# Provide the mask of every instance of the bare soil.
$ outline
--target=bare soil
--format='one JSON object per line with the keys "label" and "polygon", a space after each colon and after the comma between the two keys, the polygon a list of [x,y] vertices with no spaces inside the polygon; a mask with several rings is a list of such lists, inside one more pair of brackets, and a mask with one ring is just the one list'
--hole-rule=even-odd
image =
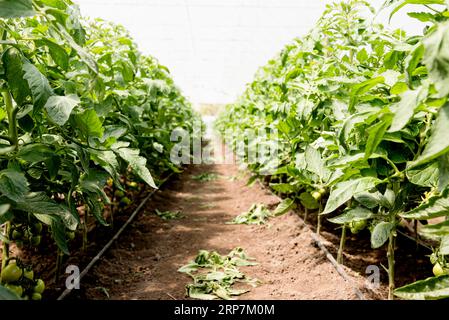
{"label": "bare soil", "polygon": [[[241,247],[260,264],[242,269],[245,273],[262,281],[260,285],[239,298],[244,299],[355,299],[354,286],[359,287],[365,294],[367,299],[385,298],[385,285],[374,293],[364,289],[365,283],[365,276],[347,268],[346,269],[353,281],[347,282],[339,275],[320,249],[315,245],[310,236],[310,229],[305,228],[301,218],[294,212],[270,220],[268,224],[263,226],[231,225],[226,223],[239,214],[246,211],[255,203],[263,203],[274,209],[280,200],[259,184],[247,185],[248,175],[242,177],[236,165],[191,165],[177,179],[169,182],[163,189],[158,191],[116,246],[102,260],[82,282],[82,290],[72,297],[92,299],[112,299],[185,299],[185,285],[191,281],[189,277],[178,272],[178,268],[192,260],[201,249],[217,251],[221,254],[226,254],[236,247]],[[180,211],[185,215],[184,219],[165,221],[154,214],[155,209],[162,211]],[[192,178],[205,172],[219,174],[218,180],[204,182]],[[358,269],[364,271],[367,265],[374,262],[365,261],[365,267],[359,265]],[[332,249],[334,245],[330,242],[326,243]],[[351,262],[353,257],[346,256]]]}

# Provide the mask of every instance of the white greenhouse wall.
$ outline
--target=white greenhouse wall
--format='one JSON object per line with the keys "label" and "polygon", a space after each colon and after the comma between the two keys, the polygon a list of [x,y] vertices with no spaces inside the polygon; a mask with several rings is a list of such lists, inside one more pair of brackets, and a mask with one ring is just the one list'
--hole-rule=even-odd
{"label": "white greenhouse wall", "polygon": [[[92,17],[99,17],[123,24],[130,31],[142,50],[155,56],[171,70],[174,79],[186,95],[195,103],[227,103],[232,101],[243,91],[245,84],[251,81],[258,67],[264,64],[294,37],[303,35],[312,27],[330,1],[324,0],[145,0],[77,0],[83,14]],[[421,25],[400,12],[391,22],[391,26],[404,28],[408,31],[415,33],[422,29]],[[374,7],[379,8],[384,0],[370,1]],[[386,13],[379,15],[378,21],[387,22]]]}

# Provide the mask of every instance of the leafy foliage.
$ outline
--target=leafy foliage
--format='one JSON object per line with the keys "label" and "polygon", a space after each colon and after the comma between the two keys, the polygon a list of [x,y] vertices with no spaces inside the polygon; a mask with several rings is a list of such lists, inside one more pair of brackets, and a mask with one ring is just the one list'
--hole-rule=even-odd
{"label": "leafy foliage", "polygon": [[[389,273],[393,275],[394,261],[394,240],[400,219],[428,220],[434,217],[449,216],[447,207],[449,176],[448,172],[449,136],[448,129],[449,21],[448,2],[442,0],[386,1],[384,8],[391,7],[391,15],[410,4],[421,4],[434,9],[424,13],[411,11],[410,16],[430,24],[421,35],[407,36],[403,30],[388,31],[383,25],[372,23],[365,12],[375,12],[366,1],[352,0],[329,5],[317,24],[306,36],[294,40],[257,72],[254,80],[239,99],[222,113],[216,124],[221,133],[231,138],[230,144],[235,148],[240,144],[278,144],[277,169],[270,177],[272,189],[300,202],[307,210],[318,210],[318,216],[340,214],[329,221],[339,224],[353,223],[359,220],[368,220],[373,249],[388,243],[389,257]],[[245,131],[258,127],[262,132],[277,132],[277,135],[265,135],[252,142],[245,140]],[[247,166],[257,174],[263,175],[264,162],[252,161]],[[390,276],[390,298],[395,284]],[[438,225],[427,232],[437,233]],[[249,162],[248,155],[239,155]],[[447,225],[441,225],[442,230],[447,231]]]}
{"label": "leafy foliage", "polygon": [[185,216],[179,211],[160,211],[157,209],[156,208],[155,212],[157,216],[164,220],[170,220],[181,219]]}
{"label": "leafy foliage", "polygon": [[[170,140],[171,130],[181,128],[194,135],[200,135],[193,128],[199,117],[174,83],[167,69],[154,58],[141,53],[124,27],[100,20],[86,20],[80,16],[78,7],[70,0],[0,0],[0,136],[0,223],[8,225],[18,222],[30,224],[39,221],[46,225],[60,250],[68,255],[70,247],[68,241],[69,235],[81,226],[80,207],[84,213],[83,222],[91,215],[101,224],[108,225],[103,216],[104,206],[112,203],[104,190],[109,179],[119,191],[124,189],[120,176],[137,177],[154,189],[162,176],[179,170],[170,160],[170,151],[176,142]],[[6,242],[11,235],[5,233],[1,238]]]}
{"label": "leafy foliage", "polygon": [[240,267],[257,265],[252,258],[248,257],[242,248],[234,248],[228,255],[223,256],[214,251],[200,250],[195,260],[180,268],[179,272],[188,274],[194,281],[186,286],[186,296],[196,299],[207,300],[213,300],[218,298],[226,300],[230,300],[234,296],[242,295],[250,290],[244,289],[234,289],[233,285],[238,282],[245,283],[255,286],[259,280],[250,278],[243,273],[238,268]]}
{"label": "leafy foliage", "polygon": [[217,180],[220,176],[218,174],[206,172],[195,176],[193,176],[193,180],[205,182]]}

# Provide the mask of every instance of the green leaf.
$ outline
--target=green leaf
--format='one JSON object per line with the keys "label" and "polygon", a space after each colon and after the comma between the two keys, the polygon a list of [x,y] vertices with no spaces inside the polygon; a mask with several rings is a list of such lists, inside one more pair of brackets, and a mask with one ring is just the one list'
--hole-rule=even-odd
{"label": "green leaf", "polygon": [[83,135],[86,139],[86,140],[92,137],[96,137],[101,138],[104,132],[104,129],[100,120],[95,110],[89,109],[80,114],[76,114],[74,117],[74,121],[77,129],[79,129]]}
{"label": "green leaf", "polygon": [[322,214],[327,214],[332,212],[349,200],[356,194],[362,192],[367,191],[373,188],[380,182],[378,179],[371,177],[362,177],[356,179],[345,181],[339,183],[333,188],[328,200],[325,208]]}
{"label": "green leaf", "polygon": [[316,149],[312,147],[308,146],[305,151],[305,159],[307,166],[307,170],[317,175],[323,182],[327,179],[329,175],[329,171],[326,169],[324,161],[322,160],[320,152]]}
{"label": "green leaf", "polygon": [[402,82],[398,82],[390,89],[390,93],[394,95],[398,95],[403,93],[410,89],[409,88],[406,83]]}
{"label": "green leaf", "polygon": [[408,219],[426,220],[429,219],[442,216],[449,216],[449,188],[447,188],[439,195],[433,196],[428,199],[428,201],[422,204],[416,208],[412,210],[405,213],[400,214],[401,217]]}
{"label": "green leaf", "polygon": [[408,166],[409,169],[428,162],[448,152],[449,152],[449,103],[446,103],[440,110],[437,118],[432,128],[432,132],[429,138],[425,148],[422,154],[415,161],[410,163]]}
{"label": "green leaf", "polygon": [[7,115],[6,111],[0,108],[0,122],[4,120],[7,116]]}
{"label": "green leaf", "polygon": [[376,249],[380,247],[385,244],[386,241],[388,240],[391,233],[394,229],[394,224],[390,222],[379,222],[374,228],[371,234],[371,245],[373,249]]}
{"label": "green leaf", "polygon": [[118,148],[113,150],[117,155],[127,162],[132,170],[144,181],[150,186],[156,189],[158,189],[154,181],[150,172],[146,166],[147,160],[143,157],[139,155],[139,150],[135,149],[125,148]]}
{"label": "green leaf", "polygon": [[449,154],[445,154],[438,158],[438,169],[439,173],[438,182],[438,191],[442,192],[445,188],[449,186]]}
{"label": "green leaf", "polygon": [[8,82],[8,86],[14,99],[19,106],[22,106],[26,102],[26,98],[30,95],[30,90],[27,82],[24,78],[23,65],[23,57],[20,51],[13,47],[9,47],[3,54],[2,59],[5,69],[6,78]]}
{"label": "green leaf", "polygon": [[48,225],[51,225],[55,219],[55,217],[61,220],[66,228],[73,231],[76,230],[78,224],[77,219],[73,216],[71,212],[65,205],[59,204],[55,202],[43,193],[30,193],[24,198],[17,202],[16,207],[17,209],[34,214],[39,220]]}
{"label": "green leaf", "polygon": [[9,211],[10,207],[10,205],[8,204],[1,204],[0,207],[0,216],[3,215]]}
{"label": "green leaf", "polygon": [[298,191],[298,187],[289,183],[271,183],[270,186],[271,190],[272,188],[273,190],[283,194],[289,194],[294,193]]}
{"label": "green leaf", "polygon": [[10,210],[10,204],[1,204],[0,207],[0,225],[1,225],[10,220],[13,218],[13,215],[11,211]]}
{"label": "green leaf", "polygon": [[115,183],[118,185],[120,184],[119,179],[119,174],[118,172],[120,168],[119,163],[116,156],[114,152],[110,151],[102,151],[92,150],[91,153],[91,158],[106,171],[108,172],[110,176],[114,179]]}
{"label": "green leaf", "polygon": [[69,66],[69,57],[66,51],[63,47],[56,43],[48,39],[41,39],[36,42],[40,45],[43,45],[48,47],[50,55],[54,62],[60,67],[64,70],[67,71],[67,70]]}
{"label": "green leaf", "polygon": [[396,13],[402,8],[408,4],[420,4],[424,5],[435,4],[444,4],[444,1],[446,0],[404,0],[395,7],[390,14],[389,19],[390,22],[392,17],[392,16]]}
{"label": "green leaf", "polygon": [[33,16],[35,13],[32,6],[32,0],[0,0],[0,18],[16,18],[29,16]]}
{"label": "green leaf", "polygon": [[[17,294],[6,288],[1,285],[0,286],[0,300],[21,300],[21,299]],[[1,1],[0,3],[1,5]],[[1,11],[1,7],[0,9]]]}
{"label": "green leaf", "polygon": [[418,20],[422,22],[426,22],[433,21],[435,20],[435,16],[431,13],[425,12],[408,12],[407,15]]}
{"label": "green leaf", "polygon": [[429,238],[439,237],[443,237],[449,234],[449,220],[444,221],[437,224],[429,224],[422,226],[419,230],[420,235]]}
{"label": "green leaf", "polygon": [[449,94],[449,21],[446,21],[437,25],[436,30],[425,37],[422,41],[424,45],[425,49],[423,60],[423,62],[429,70],[429,76],[438,91],[438,97],[443,97]]}
{"label": "green leaf", "polygon": [[76,43],[71,35],[63,28],[62,28],[57,29],[61,32],[64,37],[64,38],[71,47],[78,55],[80,58],[86,65],[91,71],[97,74],[98,72],[98,67],[96,62],[92,56],[84,50],[81,46]]}
{"label": "green leaf", "polygon": [[296,206],[294,200],[289,198],[286,198],[280,203],[279,204],[273,212],[273,215],[278,216],[282,215],[288,212],[294,208]]}
{"label": "green leaf", "polygon": [[362,192],[355,195],[354,194],[354,199],[362,205],[366,207],[367,208],[372,209],[376,207],[376,206],[383,205],[384,203],[383,195],[378,191],[374,191],[376,192]]}
{"label": "green leaf", "polygon": [[384,83],[385,79],[381,76],[371,79],[367,80],[359,84],[354,85],[351,91],[349,109],[352,110],[360,96],[366,93],[371,89],[379,84]]}
{"label": "green leaf", "polygon": [[80,99],[75,95],[69,95],[67,96],[51,96],[45,105],[45,108],[51,120],[58,125],[63,126],[68,120],[73,110],[76,106],[80,104]]}
{"label": "green leaf", "polygon": [[407,176],[411,183],[421,186],[426,187],[435,188],[438,186],[439,174],[439,168],[437,162],[433,162],[420,166],[416,167],[405,172]]}
{"label": "green leaf", "polygon": [[30,144],[25,146],[21,148],[20,149],[17,155],[20,159],[30,162],[41,162],[46,160],[49,158],[53,157],[55,153],[54,152],[50,147],[44,144],[34,143],[35,144]]}
{"label": "green leaf", "polygon": [[11,169],[7,169],[0,172],[0,192],[5,196],[14,201],[19,201],[24,198],[24,197],[29,191],[28,182],[24,174]]}
{"label": "green leaf", "polygon": [[449,275],[444,275],[442,276],[429,278],[398,288],[394,290],[394,294],[399,297],[404,299],[415,300],[435,300],[449,298]]}
{"label": "green leaf", "polygon": [[308,192],[304,192],[300,194],[299,198],[302,205],[307,209],[314,210],[314,209],[318,209],[319,205],[319,204],[315,198]]}
{"label": "green leaf", "polygon": [[377,148],[382,140],[385,133],[391,122],[391,117],[385,117],[387,118],[382,120],[376,124],[371,126],[367,129],[368,135],[367,143],[365,149],[365,159],[368,159],[377,149]]}
{"label": "green leaf", "polygon": [[[51,228],[52,236],[55,242],[59,248],[64,254],[69,255],[70,255],[66,237],[66,229],[64,224],[60,218],[56,217],[52,217]],[[38,215],[35,216],[39,219]]]}
{"label": "green leaf", "polygon": [[109,225],[103,216],[104,212],[104,206],[98,200],[98,194],[94,194],[90,193],[86,196],[87,203],[90,209],[90,211],[99,223],[104,226],[108,226]]}
{"label": "green leaf", "polygon": [[446,235],[442,237],[440,245],[439,251],[441,255],[449,255],[449,236],[447,233]]}
{"label": "green leaf", "polygon": [[392,108],[394,115],[391,126],[387,132],[394,132],[399,131],[405,127],[409,123],[413,116],[416,109],[423,101],[427,95],[427,90],[420,89],[407,91],[401,96],[401,100],[395,105]]}
{"label": "green leaf", "polygon": [[65,0],[39,0],[43,3],[48,6],[62,10],[65,10],[67,7],[67,3],[66,5]]}
{"label": "green leaf", "polygon": [[352,209],[351,209],[342,214],[336,217],[328,219],[330,222],[338,224],[346,224],[351,222],[360,221],[366,220],[371,218],[374,214],[369,210],[361,207],[357,207]]}
{"label": "green leaf", "polygon": [[361,63],[367,62],[366,61],[369,57],[367,52],[365,48],[361,48],[363,49],[359,50],[356,56],[357,60]]}
{"label": "green leaf", "polygon": [[27,82],[32,94],[35,107],[41,109],[46,103],[49,97],[53,95],[53,91],[46,77],[32,64],[28,61],[24,60],[23,64],[24,78]]}

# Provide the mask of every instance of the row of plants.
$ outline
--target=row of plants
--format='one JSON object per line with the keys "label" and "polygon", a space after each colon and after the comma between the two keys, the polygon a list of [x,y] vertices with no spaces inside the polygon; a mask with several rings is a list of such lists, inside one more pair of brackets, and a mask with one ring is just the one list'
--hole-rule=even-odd
{"label": "row of plants", "polygon": [[[408,12],[409,16],[423,22],[423,35],[407,36],[403,30],[390,30],[373,21],[376,11],[365,1],[351,0],[329,5],[317,24],[306,36],[296,39],[258,71],[255,78],[237,102],[227,107],[216,123],[217,128],[236,149],[243,143],[248,150],[277,145],[277,157],[250,158],[246,152],[239,154],[257,176],[270,171],[268,178],[272,189],[301,204],[306,212],[316,213],[318,234],[324,218],[340,226],[342,231],[338,261],[342,260],[347,229],[356,234],[367,227],[371,231],[371,248],[386,247],[388,260],[389,298],[396,296],[407,299],[436,299],[449,297],[449,161],[449,5],[443,0],[388,0],[381,10],[390,10],[392,16],[410,4],[422,4],[423,12]],[[397,229],[408,226],[433,243],[434,251],[430,258],[435,276],[395,289],[395,257]],[[255,127],[259,132],[256,139],[244,138]]]}
{"label": "row of plants", "polygon": [[[2,0],[0,6],[0,222],[3,228],[0,238],[2,245],[1,284],[16,292],[18,296],[39,300],[42,293],[42,280],[31,274],[34,267],[9,254],[13,244],[22,247],[40,247],[41,239],[51,237],[57,245],[57,267],[60,268],[61,256],[70,254],[70,244],[77,230],[81,230],[84,249],[88,241],[87,231],[90,220],[106,226],[113,222],[113,209],[105,216],[105,207],[110,207],[116,198],[122,198],[126,189],[139,187],[143,183],[154,188],[171,172],[180,172],[170,160],[170,152],[175,142],[169,138],[174,128],[181,128],[193,134],[200,134],[194,127],[199,118],[173,82],[168,70],[152,57],[142,54],[124,28],[104,21],[83,19],[77,6],[70,0]],[[129,205],[131,201],[127,198],[119,202],[123,205]]]}

